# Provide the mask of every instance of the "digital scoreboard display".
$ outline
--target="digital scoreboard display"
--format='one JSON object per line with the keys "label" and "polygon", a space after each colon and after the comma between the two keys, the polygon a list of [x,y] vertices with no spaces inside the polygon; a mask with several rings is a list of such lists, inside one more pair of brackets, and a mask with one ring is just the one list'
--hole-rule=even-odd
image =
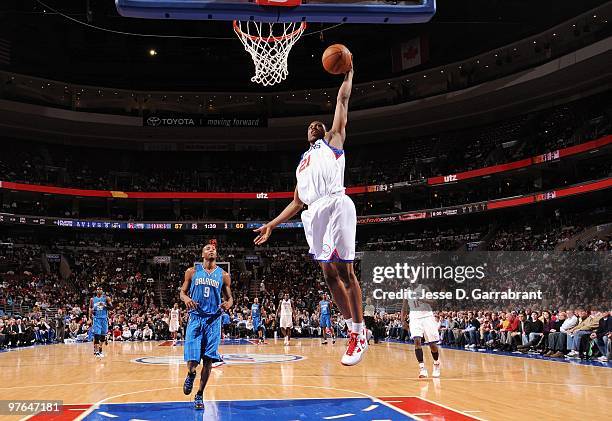
{"label": "digital scoreboard display", "polygon": [[[40,217],[22,216],[4,213],[0,213],[0,224],[51,226],[84,229],[134,230],[181,231],[185,230],[198,231],[233,230],[252,230],[260,227],[265,223],[261,222],[228,222],[224,221],[216,222],[147,222],[83,220],[48,217]],[[282,224],[277,228],[286,229],[295,229],[303,227],[302,223],[297,221]]]}

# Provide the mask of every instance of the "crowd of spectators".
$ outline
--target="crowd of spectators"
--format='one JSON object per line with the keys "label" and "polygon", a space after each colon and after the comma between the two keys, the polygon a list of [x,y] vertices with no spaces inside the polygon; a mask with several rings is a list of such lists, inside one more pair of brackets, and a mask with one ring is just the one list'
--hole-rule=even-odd
{"label": "crowd of spectators", "polygon": [[[168,153],[123,151],[117,160],[117,151],[100,149],[91,150],[60,145],[32,144],[16,141],[11,143],[11,154],[4,154],[0,159],[0,180],[91,189],[129,191],[207,191],[211,192],[244,191],[291,191],[294,187],[294,165],[302,150],[277,152],[237,151],[195,153],[173,152],[175,159],[169,160]],[[606,95],[602,95],[517,117],[488,126],[443,133],[434,136],[377,144],[376,148],[356,145],[351,148],[346,177],[349,185],[378,184],[419,180],[427,177],[450,174],[516,160],[590,140],[609,133],[610,119]],[[240,154],[248,155],[248,159],[239,159]],[[96,160],[88,159],[95,154]]]}
{"label": "crowd of spectators", "polygon": [[[109,341],[169,340],[169,310],[178,299],[178,290],[184,270],[197,260],[201,242],[187,242],[162,238],[134,241],[121,241],[109,234],[91,234],[82,239],[54,238],[53,245],[24,236],[12,238],[12,247],[0,247],[0,347],[11,347],[67,341],[86,341],[91,339],[88,306],[95,287],[101,286],[113,300],[110,321]],[[276,247],[253,250],[244,242],[232,237],[222,246],[219,260],[231,262],[235,303],[225,319],[224,334],[234,337],[254,337],[250,308],[256,296],[261,304],[263,325],[269,338],[278,330],[277,310],[281,297],[288,292],[294,303],[294,336],[318,337],[321,332],[316,307],[327,288],[317,266],[307,257],[306,250],[287,237]],[[587,330],[595,346],[588,349],[594,356],[608,339],[594,320],[607,319],[605,308],[592,309],[591,316],[580,313],[580,307],[595,303],[584,291],[591,279],[567,287],[584,300],[571,305],[577,321],[575,341],[567,325],[561,330],[557,325],[572,312],[560,304],[551,302],[554,311],[525,311],[526,316],[517,315],[518,308],[507,311],[439,312],[443,343],[452,346],[498,349],[525,352],[538,352],[551,356],[578,355],[585,346],[580,340]],[[459,250],[471,242],[482,246],[487,227],[463,228],[433,231],[424,230],[418,234],[405,235],[393,229],[380,231],[378,235],[369,235],[363,250]],[[585,223],[565,224],[551,222],[531,231],[522,223],[504,226],[486,243],[491,250],[549,250],[586,228]],[[406,324],[382,302],[373,317],[374,340],[409,337],[405,331]],[[612,237],[604,235],[593,238],[578,246],[580,250],[611,250]],[[343,335],[344,321],[337,312],[332,319],[337,336]],[[152,263],[152,257],[167,254],[173,262],[168,266]],[[503,328],[507,320],[511,321],[514,331]],[[256,263],[248,262],[247,255],[257,256]],[[183,311],[183,328],[188,315]],[[49,255],[60,262],[49,262]],[[522,268],[521,278],[527,271]]]}
{"label": "crowd of spectators", "polygon": [[[504,351],[525,354],[534,354],[554,358],[572,358],[589,359],[596,358],[601,362],[606,362],[611,358],[612,330],[612,315],[608,309],[597,309],[587,310],[583,308],[548,310],[527,309],[520,310],[496,311],[483,311],[435,312],[442,344],[448,346],[476,350]],[[405,341],[410,337],[410,323],[409,316],[403,321],[399,313],[377,316],[375,336]]]}

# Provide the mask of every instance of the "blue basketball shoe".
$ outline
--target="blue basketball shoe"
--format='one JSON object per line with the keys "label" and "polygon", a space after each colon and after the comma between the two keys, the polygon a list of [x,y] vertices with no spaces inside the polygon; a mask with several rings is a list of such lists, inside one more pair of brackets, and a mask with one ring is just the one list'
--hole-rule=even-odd
{"label": "blue basketball shoe", "polygon": [[188,373],[188,374],[185,380],[183,388],[183,391],[185,395],[189,395],[192,391],[196,375],[195,371],[194,373]]}
{"label": "blue basketball shoe", "polygon": [[203,410],[204,408],[203,396],[200,394],[196,394],[194,400],[194,408],[197,410]]}

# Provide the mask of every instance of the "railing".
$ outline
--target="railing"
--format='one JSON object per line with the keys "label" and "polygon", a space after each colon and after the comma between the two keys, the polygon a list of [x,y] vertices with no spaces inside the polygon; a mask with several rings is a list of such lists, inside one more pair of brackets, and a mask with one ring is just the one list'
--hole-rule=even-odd
{"label": "railing", "polygon": [[6,315],[13,316],[22,316],[26,315],[30,313],[32,309],[30,306],[23,305],[20,303],[14,303],[10,305],[9,304],[1,305],[0,308]]}

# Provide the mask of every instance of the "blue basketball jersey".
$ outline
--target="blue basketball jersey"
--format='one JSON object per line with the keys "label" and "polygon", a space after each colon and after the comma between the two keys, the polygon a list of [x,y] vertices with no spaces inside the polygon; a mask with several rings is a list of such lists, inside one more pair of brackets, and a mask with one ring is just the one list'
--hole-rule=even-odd
{"label": "blue basketball jersey", "polygon": [[329,316],[330,314],[330,302],[324,300],[319,303],[320,307],[320,314],[323,316]]}
{"label": "blue basketball jersey", "polygon": [[251,314],[253,319],[259,319],[261,316],[260,309],[260,305],[258,304],[252,304],[251,310]]}
{"label": "blue basketball jersey", "polygon": [[96,294],[93,298],[93,314],[94,318],[102,319],[108,317],[107,309],[106,304],[107,306],[107,299],[105,295],[100,296],[99,298]]}
{"label": "blue basketball jersey", "polygon": [[207,315],[212,315],[220,312],[221,296],[221,291],[223,283],[223,270],[218,266],[209,273],[201,264],[196,264],[194,273],[191,280],[190,291],[190,298],[198,304],[197,309],[188,311],[190,314]]}

